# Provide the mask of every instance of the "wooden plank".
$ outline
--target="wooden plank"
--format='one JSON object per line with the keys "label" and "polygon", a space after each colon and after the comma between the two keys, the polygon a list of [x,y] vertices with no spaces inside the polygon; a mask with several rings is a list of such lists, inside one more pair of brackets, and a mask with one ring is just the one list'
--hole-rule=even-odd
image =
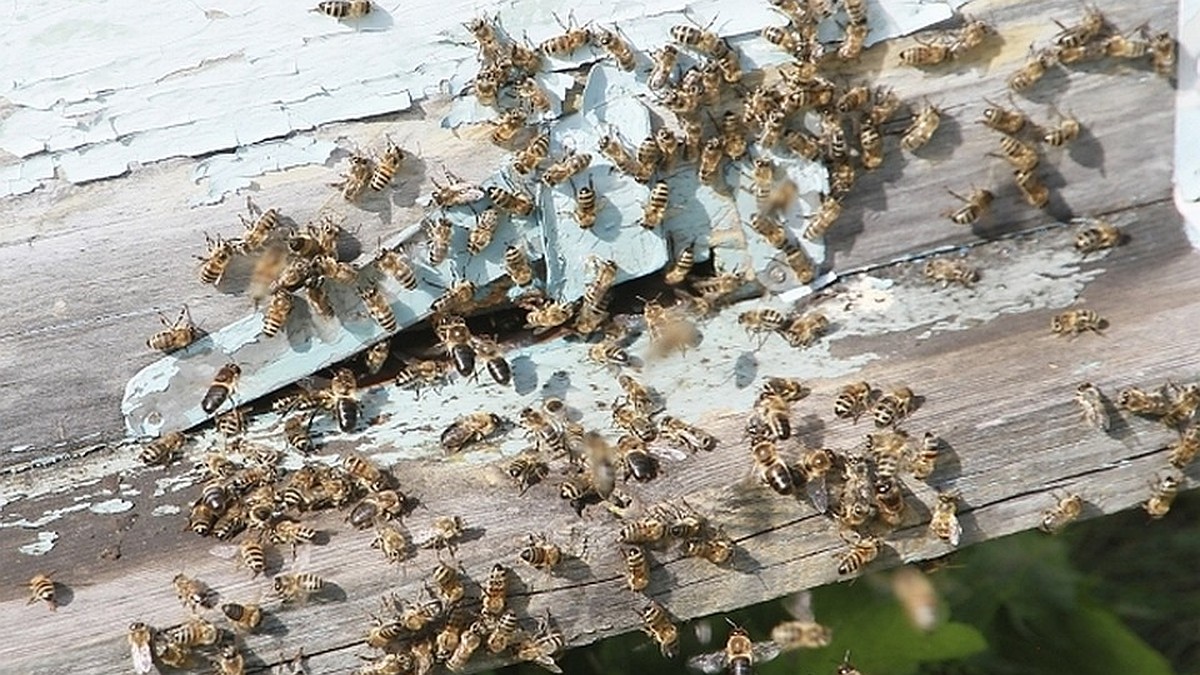
{"label": "wooden plank", "polygon": [[[1071,395],[1078,381],[1090,378],[1111,395],[1125,385],[1195,380],[1200,364],[1187,335],[1200,312],[1194,254],[1186,252],[1169,203],[1131,211],[1131,244],[1095,264],[1108,270],[1086,288],[1086,298],[1112,322],[1106,333],[1069,340],[1049,335],[1047,312],[1003,316],[974,330],[941,334],[916,342],[906,333],[864,338],[861,346],[888,356],[860,373],[873,383],[909,383],[926,399],[907,426],[913,433],[935,428],[953,449],[927,485],[910,480],[912,520],[892,536],[877,566],[942,555],[949,547],[924,533],[934,488],[962,490],[964,545],[1032,527],[1058,490],[1083,493],[1089,517],[1130,507],[1145,499],[1150,478],[1165,465],[1164,448],[1173,435],[1156,423],[1125,416],[1108,437],[1082,424]],[[9,569],[0,605],[1,628],[14,638],[0,649],[0,658],[29,673],[80,672],[112,672],[123,667],[122,626],[137,618],[166,626],[182,617],[168,580],[180,570],[205,580],[227,598],[246,599],[262,595],[267,585],[206,552],[213,543],[178,531],[181,517],[151,517],[142,509],[117,516],[67,515],[59,528],[72,538],[44,559],[19,558]],[[620,523],[594,508],[578,519],[549,484],[537,486],[521,499],[494,467],[482,470],[438,462],[405,462],[395,468],[402,484],[427,506],[411,515],[407,524],[417,538],[434,515],[459,514],[483,536],[461,546],[457,556],[470,576],[479,579],[496,559],[511,565],[522,579],[516,605],[533,617],[548,609],[575,645],[633,629],[644,598],[624,591],[613,536]],[[666,551],[656,553],[649,593],[682,619],[723,611],[837,579],[832,556],[842,549],[831,522],[803,502],[778,497],[749,480],[750,463],[740,434],[745,411],[727,410],[704,421],[723,441],[716,452],[691,456],[635,494],[646,503],[682,497],[738,541],[738,552],[728,571]],[[323,653],[314,672],[341,672],[357,662],[367,615],[386,591],[415,596],[436,558],[427,550],[402,568],[389,569],[368,545],[370,534],[348,531],[335,514],[314,522],[331,535],[328,545],[314,547],[303,569],[329,577],[346,597],[279,612],[285,632],[248,638],[248,648],[269,663],[303,646],[308,653]],[[838,423],[828,412],[840,381],[813,380],[814,395],[797,405],[792,418],[803,421],[805,441],[842,449],[857,444],[866,426]],[[522,567],[516,559],[520,538],[532,527],[526,513],[539,513],[537,527],[578,555],[555,577]],[[24,606],[17,581],[47,567],[68,570],[59,577],[74,593],[73,601],[53,614]],[[972,256],[988,271],[1039,247],[1070,247],[1070,232],[1060,229],[976,247]],[[71,642],[80,650],[71,654],[27,648],[49,633]],[[902,284],[915,283],[916,265],[901,262],[875,274]],[[120,478],[142,492],[153,490],[155,471]],[[0,547],[16,546],[20,531],[0,530]],[[104,560],[100,549],[120,542],[120,560]],[[112,628],[97,633],[92,619],[104,616]],[[161,502],[194,498],[194,489]],[[61,496],[26,506],[34,511]],[[728,574],[741,576],[743,583],[725,583]]]}

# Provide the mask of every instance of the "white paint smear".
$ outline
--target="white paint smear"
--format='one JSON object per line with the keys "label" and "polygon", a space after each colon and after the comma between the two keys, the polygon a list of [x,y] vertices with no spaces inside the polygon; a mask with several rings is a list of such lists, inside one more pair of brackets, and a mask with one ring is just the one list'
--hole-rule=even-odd
{"label": "white paint smear", "polygon": [[88,508],[92,513],[103,514],[112,514],[125,512],[133,508],[134,504],[133,502],[117,498],[116,498],[93,504]]}
{"label": "white paint smear", "polygon": [[18,548],[19,552],[26,555],[35,556],[39,556],[44,555],[52,549],[59,538],[59,533],[51,531],[38,532],[36,541],[28,544],[23,545]]}
{"label": "white paint smear", "polygon": [[181,512],[181,507],[171,504],[161,504],[154,508],[151,513],[152,516],[168,516],[177,514]]}
{"label": "white paint smear", "polygon": [[261,175],[307,164],[323,164],[337,148],[335,143],[298,136],[282,141],[272,141],[241,148],[232,153],[222,153],[199,162],[193,171],[193,182],[206,185],[206,193],[192,200],[190,206],[215,204],[223,200],[226,195],[251,186],[254,178]]}

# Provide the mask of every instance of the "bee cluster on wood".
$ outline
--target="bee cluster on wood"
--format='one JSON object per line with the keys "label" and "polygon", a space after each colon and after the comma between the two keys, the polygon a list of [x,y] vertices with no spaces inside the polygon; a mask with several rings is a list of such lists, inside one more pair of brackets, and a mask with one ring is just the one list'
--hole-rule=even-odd
{"label": "bee cluster on wood", "polygon": [[[295,227],[275,208],[263,211],[250,201],[242,235],[210,238],[198,275],[204,284],[220,284],[234,259],[252,262],[247,292],[263,309],[261,335],[270,340],[286,333],[299,294],[315,319],[335,316],[330,289],[353,296],[386,334],[354,363],[337,366],[326,388],[302,387],[273,401],[285,445],[304,456],[314,452],[313,421],[323,414],[344,434],[360,429],[359,382],[385,371],[397,322],[397,295],[431,283],[438,267],[457,256],[497,254],[506,274],[489,289],[456,275],[428,305],[439,358],[407,360],[393,377],[397,386],[415,390],[474,375],[480,363],[498,385],[509,386],[513,374],[497,336],[474,335],[466,320],[490,305],[480,299],[516,289],[528,332],[571,334],[590,340],[586,356],[613,374],[623,394],[611,404],[612,430],[586,429],[563,400],[551,397],[506,416],[483,411],[462,416],[443,430],[437,442],[447,456],[519,429],[531,444],[503,467],[521,497],[561,468],[558,493],[578,515],[595,506],[619,518],[613,538],[623,564],[619,584],[642,595],[652,583],[655,549],[729,566],[739,546],[718,523],[680,499],[643,506],[629,488],[655,480],[663,447],[697,454],[719,448],[714,434],[668,410],[666,397],[629,374],[630,325],[615,322],[608,309],[624,261],[594,256],[581,263],[590,278],[578,299],[547,296],[544,265],[523,241],[504,240],[498,231],[538,219],[539,191],[572,188],[571,218],[583,231],[593,231],[605,203],[594,187],[592,154],[648,191],[635,228],[661,231],[681,198],[670,180],[679,166],[693,166],[698,184],[732,198],[736,188],[752,194],[756,208],[746,234],[766,242],[801,285],[813,282],[819,269],[800,244],[828,236],[861,169],[874,172],[885,161],[883,126],[905,105],[891,89],[837,84],[822,72],[835,62],[858,60],[869,32],[864,1],[770,0],[788,23],[764,28],[761,37],[792,56],[771,84],[742,69],[738,49],[705,26],[680,24],[669,29],[671,42],[645,53],[631,45],[616,28],[564,23],[562,33],[535,46],[512,38],[486,16],[467,22],[481,64],[471,94],[498,114],[489,125],[491,141],[513,151],[508,179],[484,186],[447,172],[435,181],[424,220],[426,254],[415,260],[404,247],[383,247],[363,265],[342,259],[338,241],[346,233],[333,216]],[[561,673],[554,658],[569,642],[549,616],[521,617],[507,602],[512,569],[498,561],[472,582],[455,558],[467,526],[458,516],[440,516],[419,541],[401,523],[417,498],[401,490],[403,477],[351,452],[335,466],[307,461],[298,469],[284,469],[280,455],[244,437],[252,412],[231,403],[242,368],[231,362],[218,369],[200,404],[211,415],[225,444],[206,453],[199,467],[206,481],[187,518],[189,530],[236,544],[230,554],[256,578],[267,573],[275,547],[312,546],[323,537],[308,521],[321,511],[339,509],[352,528],[376,532],[371,544],[389,564],[411,560],[424,548],[437,553],[427,598],[386,597],[365,632],[365,644],[381,652],[357,672],[367,675],[463,671],[476,653],[504,654]],[[791,410],[811,393],[798,379],[767,377],[745,425],[749,462],[762,488],[791,499],[802,493],[814,509],[831,516],[847,546],[834,565],[839,575],[855,575],[878,557],[890,532],[913,523],[903,476],[928,482],[943,443],[932,431],[917,437],[900,428],[921,401],[907,386],[883,391],[863,381],[845,385],[836,395],[834,417],[855,422],[867,414],[876,427],[857,448],[803,448],[796,458],[783,443],[793,438]],[[549,61],[593,47],[622,71],[637,73],[664,114],[648,137],[630,144],[615,129],[593,148],[559,148],[553,125],[544,124],[558,102],[536,79]],[[654,359],[686,351],[700,340],[699,322],[719,310],[755,279],[744,270],[694,274],[700,241],[676,249],[661,279],[674,298],[643,301],[639,328],[649,335]],[[225,675],[244,672],[238,642],[204,616],[215,609],[209,589],[181,575],[174,586],[192,615],[179,627],[158,632],[141,621],[130,627],[129,641],[139,674],[158,664],[191,668],[204,655]],[[1174,60],[1174,41],[1165,33],[1133,40],[1090,8],[1078,25],[1068,26],[1007,81],[1012,91],[1027,91],[1052,67],[1097,58],[1144,59],[1165,76]],[[1034,173],[1041,158],[1035,144],[1059,147],[1079,136],[1081,123],[1064,114],[1051,127],[1037,127],[1023,112],[989,102],[981,122],[1002,135],[998,146],[1026,203],[1044,208],[1049,192]],[[786,649],[829,645],[829,630],[798,612],[795,620],[776,627],[768,647],[734,627],[724,652],[694,663],[700,670],[742,673]],[[1170,451],[1173,468],[1185,467],[1200,448],[1200,430],[1193,421],[1200,396],[1193,385],[1155,392],[1123,391],[1118,405],[1135,414],[1158,417],[1182,435]],[[407,153],[389,139],[377,157],[355,153],[335,189],[347,203],[390,188]],[[967,59],[997,31],[980,20],[964,16],[961,28],[900,52],[901,63],[922,68]],[[763,338],[777,333],[795,348],[808,347],[830,328],[825,315],[765,309],[741,311],[737,322]],[[781,159],[821,162],[829,171],[829,188],[811,214],[794,227],[799,187],[775,163]],[[512,552],[513,562],[550,575],[572,553],[546,534],[532,533]],[[281,606],[321,598],[328,582],[297,567],[272,577],[268,589]],[[643,628],[668,659],[678,652],[678,630],[667,606],[650,598],[640,612]],[[930,506],[929,536],[958,547],[960,492],[945,488]],[[944,113],[927,101],[915,109],[898,145],[912,154],[930,143]],[[178,353],[202,335],[185,309],[146,342],[152,349]],[[1075,241],[1084,256],[1123,243],[1121,230],[1101,219],[1087,219]],[[175,430],[145,444],[139,456],[149,465],[168,465],[183,455],[189,436]],[[962,260],[932,259],[923,274],[934,283],[973,285],[979,274]],[[954,223],[971,226],[984,216],[996,195],[974,185],[961,206],[944,214]],[[219,607],[235,636],[258,629],[265,610],[255,604],[229,603]],[[1054,317],[1052,332],[1073,336],[1106,324],[1093,310],[1073,309]],[[1080,515],[1082,499],[1069,494],[1045,514],[1039,527],[1053,533]],[[1164,516],[1182,479],[1169,475],[1158,480],[1145,509],[1154,517]],[[1100,391],[1088,384],[1076,394],[1090,419],[1106,430],[1109,418]],[[324,1],[314,10],[340,20],[366,16],[371,2]],[[829,55],[816,35],[820,22],[844,19],[844,38]],[[53,583],[46,577],[31,581],[31,596],[54,605]],[[475,216],[464,238],[447,214],[467,209]],[[839,673],[857,673],[847,658]]]}

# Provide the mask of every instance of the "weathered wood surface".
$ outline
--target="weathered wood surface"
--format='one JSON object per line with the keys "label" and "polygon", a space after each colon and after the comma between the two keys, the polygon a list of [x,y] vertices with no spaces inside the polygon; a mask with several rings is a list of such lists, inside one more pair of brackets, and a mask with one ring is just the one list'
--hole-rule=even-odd
{"label": "weathered wood surface", "polygon": [[[1054,165],[1065,181],[1054,203],[1075,213],[1113,213],[1133,236],[1129,245],[1089,264],[1106,270],[1087,286],[1084,299],[1111,321],[1105,335],[1066,340],[1049,335],[1047,311],[1000,316],[973,329],[918,338],[912,331],[843,341],[835,349],[871,351],[887,357],[864,368],[861,377],[880,384],[909,383],[927,399],[908,428],[937,430],[954,449],[930,483],[963,490],[965,544],[1033,527],[1055,490],[1070,489],[1086,496],[1089,517],[1142,502],[1172,435],[1153,423],[1126,417],[1109,438],[1084,427],[1070,398],[1075,385],[1087,378],[1111,394],[1124,385],[1195,379],[1200,367],[1191,334],[1200,314],[1200,276],[1169,201],[1170,89],[1145,71],[1110,73],[1098,69],[1043,84],[1061,108],[1076,112],[1090,131]],[[206,326],[219,326],[245,313],[245,305],[194,282],[191,257],[214,222],[233,223],[241,204],[183,211],[187,163],[168,163],[110,182],[39,192],[0,205],[7,228],[0,236],[0,277],[11,298],[0,334],[1,447],[33,446],[0,458],[10,493],[86,479],[94,490],[151,495],[161,472],[124,470],[130,449],[114,447],[122,432],[117,407],[123,381],[151,358],[140,345],[157,323],[152,310],[187,303]],[[179,570],[203,579],[231,600],[255,599],[267,586],[208,553],[211,543],[181,532],[184,516],[152,517],[155,503],[185,504],[193,488],[111,515],[72,512],[53,526],[71,534],[47,556],[36,559],[13,552],[32,537],[23,528],[0,528],[0,628],[8,637],[0,658],[14,672],[124,672],[128,665],[123,630],[134,618],[168,626],[183,617],[169,582]],[[1028,229],[1029,235],[976,246],[972,258],[986,270],[1040,247],[1070,247],[1068,231],[1040,230],[1047,217],[1016,205],[1012,191],[1001,195],[993,224],[976,232],[953,228],[936,216],[944,188],[1006,181],[1007,169],[981,158],[995,138],[973,124],[981,95],[1000,97],[1003,77],[1022,59],[1028,39],[1049,37],[1049,17],[1071,18],[1076,3],[988,4],[975,10],[1001,25],[1007,42],[983,73],[969,68],[939,76],[892,69],[898,43],[867,52],[863,66],[909,98],[927,95],[955,117],[925,155],[863,179],[833,237],[837,270],[877,265],[874,276],[919,284],[914,264],[887,262],[943,245],[978,243],[983,236]],[[418,537],[434,514],[460,514],[484,536],[463,545],[458,555],[470,576],[479,580],[495,559],[513,564],[523,582],[515,603],[533,617],[548,608],[574,645],[632,629],[644,600],[624,591],[612,538],[618,523],[599,511],[580,521],[546,484],[519,498],[497,473],[422,461],[395,467],[405,486],[428,506],[409,517],[410,528]],[[727,610],[836,579],[832,555],[842,547],[830,522],[802,503],[781,499],[747,481],[749,460],[740,440],[743,411],[714,409],[707,423],[723,440],[718,452],[690,457],[637,495],[646,503],[682,496],[739,540],[739,553],[729,571],[658,551],[649,592],[681,619]],[[261,662],[272,663],[304,646],[312,673],[343,672],[357,665],[367,616],[385,591],[414,596],[435,560],[426,550],[402,569],[386,568],[367,533],[351,532],[332,514],[314,523],[331,534],[329,543],[313,548],[304,569],[334,580],[345,597],[279,612],[279,630],[246,641]],[[430,128],[429,118],[353,126],[356,139],[420,129],[424,151],[473,178],[479,145]],[[794,409],[804,442],[850,448],[865,429],[835,422],[829,410],[838,381],[813,380],[815,394]],[[300,222],[319,208],[330,172],[301,169],[263,181],[260,203],[285,204]],[[544,531],[583,555],[555,578],[518,566],[518,539],[529,530]],[[879,565],[940,555],[948,549],[915,522],[892,537]],[[24,605],[24,579],[52,568],[73,597],[55,613]],[[363,245],[416,219],[415,212],[397,205],[363,218]],[[72,491],[8,504],[3,513],[31,519],[72,504]],[[1173,10],[1103,7],[1120,26],[1173,24]],[[915,498],[930,504],[933,490],[909,480]],[[62,451],[77,448],[79,457],[52,463]],[[333,440],[328,451],[351,449]]]}

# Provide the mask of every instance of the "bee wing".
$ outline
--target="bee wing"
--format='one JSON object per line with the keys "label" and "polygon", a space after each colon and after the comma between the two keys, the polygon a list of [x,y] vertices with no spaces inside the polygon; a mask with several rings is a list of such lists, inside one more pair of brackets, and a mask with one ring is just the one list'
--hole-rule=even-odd
{"label": "bee wing", "polygon": [[957,517],[952,517],[950,521],[950,527],[948,541],[953,547],[958,547],[962,532],[962,527]]}
{"label": "bee wing", "polygon": [[689,454],[675,446],[668,443],[664,440],[657,440],[647,445],[647,450],[653,455],[659,459],[666,459],[674,461],[681,461],[688,458]]}
{"label": "bee wing", "polygon": [[131,643],[131,656],[134,666],[135,673],[139,675],[145,675],[154,671],[153,661],[149,643],[137,644]]}
{"label": "bee wing", "polygon": [[699,655],[689,658],[687,662],[687,667],[692,670],[706,673],[706,675],[716,675],[724,670],[726,665],[726,655],[724,651],[719,651]]}
{"label": "bee wing", "polygon": [[764,663],[772,660],[779,656],[782,652],[781,646],[772,641],[765,641],[753,643],[752,648],[753,659],[755,663]]}
{"label": "bee wing", "polygon": [[820,513],[828,513],[829,499],[827,483],[823,476],[815,480],[806,480],[804,488],[807,496],[812,506]]}
{"label": "bee wing", "polygon": [[808,590],[804,590],[793,594],[787,597],[783,602],[784,607],[787,612],[797,620],[806,621],[815,621],[815,615],[812,608],[812,593]]}
{"label": "bee wing", "polygon": [[542,655],[532,661],[532,662],[553,673],[560,674],[564,672],[562,670],[557,664],[552,656],[546,655]]}

